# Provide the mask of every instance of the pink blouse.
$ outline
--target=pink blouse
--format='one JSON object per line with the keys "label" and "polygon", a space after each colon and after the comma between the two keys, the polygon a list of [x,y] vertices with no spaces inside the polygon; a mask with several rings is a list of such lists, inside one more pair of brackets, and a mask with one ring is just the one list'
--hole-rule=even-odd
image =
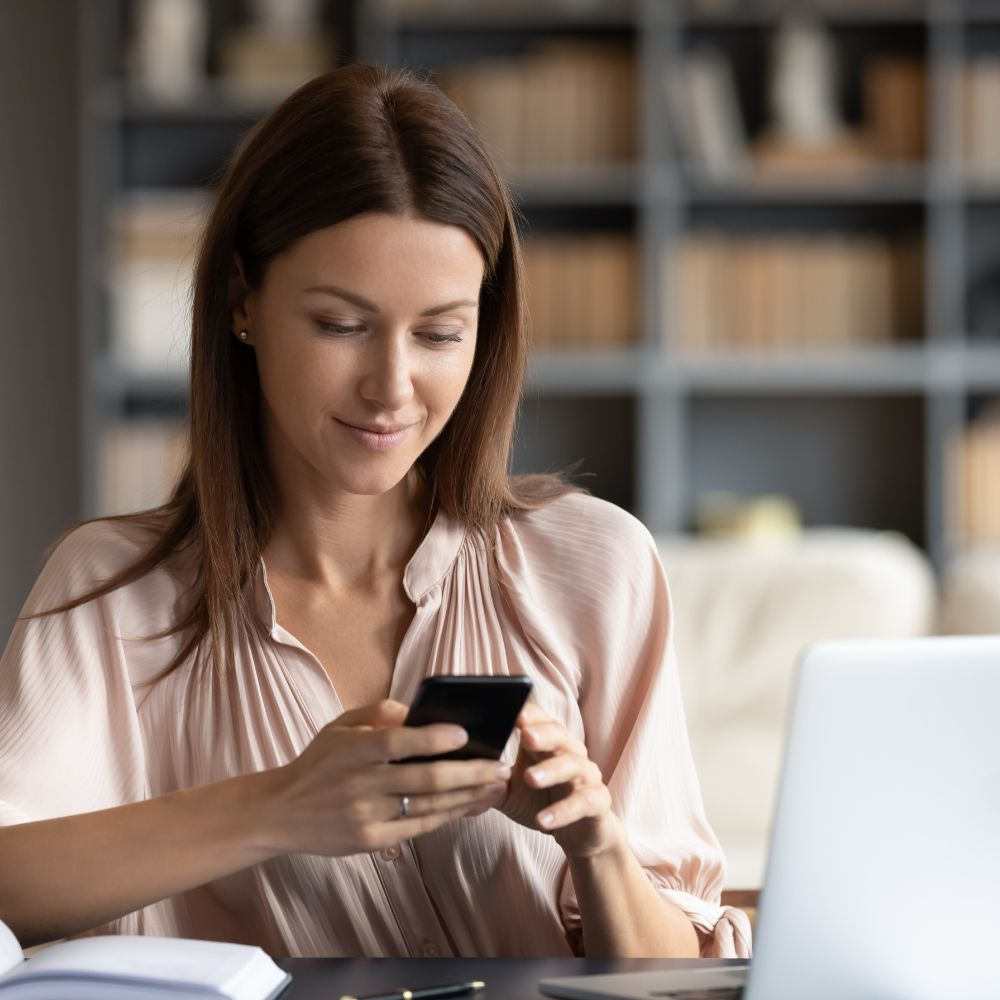
{"label": "pink blouse", "polygon": [[[654,543],[643,525],[622,510],[589,496],[573,495],[504,521],[498,529],[499,585],[490,578],[486,556],[460,524],[440,513],[406,568],[403,585],[416,610],[395,664],[389,697],[409,703],[422,677],[443,673],[528,674],[539,705],[585,743],[604,776],[634,852],[658,892],[684,909],[698,929],[704,956],[748,956],[751,932],[744,912],[719,905],[725,862],[705,816],[689,748],[673,651],[670,596]],[[170,625],[191,581],[180,564],[163,565],[136,582],[69,612],[17,623],[0,662],[0,824],[15,824],[111,807],[289,762],[343,709],[327,672],[309,650],[277,622],[263,560],[254,585],[258,622],[240,637],[223,680],[190,660],[157,685],[148,683],[179,647],[180,638],[144,639]],[[564,854],[549,835],[523,828],[493,810],[381,851],[344,857],[283,856],[126,915],[101,930],[105,933],[148,933],[243,941],[288,956],[561,956],[579,949],[580,917]],[[115,572],[135,557],[147,539],[137,527],[98,522],[78,528],[55,550],[29,598],[26,611],[56,606]],[[517,738],[509,743],[503,759],[513,762]]]}

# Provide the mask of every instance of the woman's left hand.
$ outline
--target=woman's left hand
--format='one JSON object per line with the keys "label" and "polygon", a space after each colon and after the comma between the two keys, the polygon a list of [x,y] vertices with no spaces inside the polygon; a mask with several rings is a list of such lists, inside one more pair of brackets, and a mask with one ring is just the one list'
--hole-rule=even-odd
{"label": "woman's left hand", "polygon": [[521,739],[518,756],[513,768],[507,796],[497,808],[511,819],[529,828],[551,833],[569,857],[593,856],[621,845],[622,833],[620,822],[611,810],[611,797],[598,767],[589,759],[586,747],[536,705],[529,702],[516,720]]}

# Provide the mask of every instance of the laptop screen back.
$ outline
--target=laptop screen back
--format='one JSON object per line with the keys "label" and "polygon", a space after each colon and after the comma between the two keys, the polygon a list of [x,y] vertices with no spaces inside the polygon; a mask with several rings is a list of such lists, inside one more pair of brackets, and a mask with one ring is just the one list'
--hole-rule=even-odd
{"label": "laptop screen back", "polygon": [[812,646],[801,662],[746,1000],[781,1000],[865,998],[920,1000],[948,996],[968,998],[1000,997],[1000,637],[927,639],[901,642],[839,642]]}

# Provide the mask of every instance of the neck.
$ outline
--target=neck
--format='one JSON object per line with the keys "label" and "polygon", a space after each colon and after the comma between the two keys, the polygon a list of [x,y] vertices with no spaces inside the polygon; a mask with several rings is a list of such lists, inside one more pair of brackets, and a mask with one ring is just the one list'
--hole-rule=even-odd
{"label": "neck", "polygon": [[336,591],[377,589],[387,577],[400,577],[425,533],[428,509],[427,491],[418,474],[412,471],[397,487],[379,496],[338,495],[322,499],[281,495],[275,529],[264,553],[269,568],[276,568],[286,575]]}

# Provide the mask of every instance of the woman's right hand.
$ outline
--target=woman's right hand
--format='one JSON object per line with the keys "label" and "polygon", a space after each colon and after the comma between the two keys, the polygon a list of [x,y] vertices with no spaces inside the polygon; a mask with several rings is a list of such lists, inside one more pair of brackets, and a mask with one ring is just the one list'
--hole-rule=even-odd
{"label": "woman's right hand", "polygon": [[[345,713],[323,728],[298,758],[286,765],[258,775],[264,784],[264,834],[268,847],[276,852],[341,856],[373,851],[425,833],[463,816],[481,813],[498,804],[505,797],[511,769],[493,760],[454,760],[423,763],[389,763],[412,756],[431,756],[452,750],[467,742],[467,733],[456,725],[440,724],[418,727],[403,726],[408,707],[398,702],[387,700]],[[403,795],[409,798],[407,817],[400,816]]]}

